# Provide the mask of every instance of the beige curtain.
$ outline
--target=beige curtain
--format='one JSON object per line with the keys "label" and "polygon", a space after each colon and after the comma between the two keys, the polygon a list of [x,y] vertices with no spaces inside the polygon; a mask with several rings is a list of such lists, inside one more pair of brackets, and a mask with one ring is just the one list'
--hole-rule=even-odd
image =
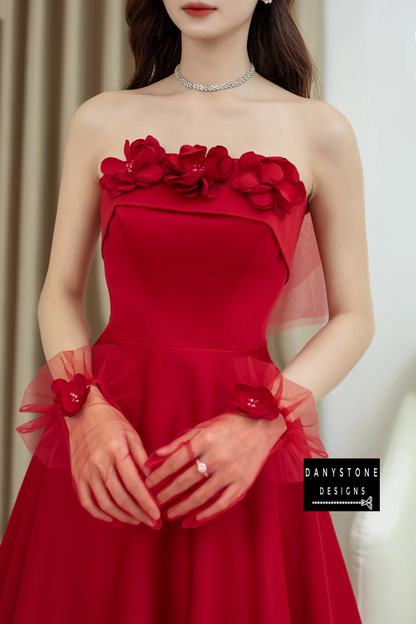
{"label": "beige curtain", "polygon": [[[24,389],[40,366],[45,362],[37,321],[37,304],[46,273],[58,196],[64,147],[71,115],[83,101],[102,91],[120,89],[131,74],[132,65],[125,35],[124,0],[0,0],[0,165],[0,449],[0,531],[2,536],[31,457],[14,428],[29,418],[18,411]],[[105,326],[110,311],[101,258],[98,245],[88,286],[87,310],[94,340]],[[320,59],[321,0],[305,0],[296,7],[296,17],[316,59]],[[295,344],[295,350],[306,337],[294,332],[285,346],[288,354]]]}

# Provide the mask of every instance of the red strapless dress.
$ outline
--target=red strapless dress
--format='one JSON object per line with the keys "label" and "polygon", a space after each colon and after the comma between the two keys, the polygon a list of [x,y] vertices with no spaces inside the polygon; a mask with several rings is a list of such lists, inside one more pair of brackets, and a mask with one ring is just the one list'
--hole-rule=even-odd
{"label": "red strapless dress", "polygon": [[[183,146],[179,153],[167,153],[153,136],[125,144],[125,161],[109,157],[102,162],[101,249],[112,309],[108,324],[93,346],[93,364],[115,402],[139,433],[148,454],[171,441],[179,433],[215,416],[217,383],[231,358],[248,356],[270,364],[267,337],[292,326],[324,322],[328,317],[323,277],[305,191],[296,167],[283,157],[266,158],[249,152],[231,159],[225,147]],[[73,488],[64,446],[58,444],[49,463],[40,439],[25,475],[0,548],[0,623],[10,624],[361,624],[350,580],[329,512],[303,512],[303,481],[276,482],[272,477],[274,461],[284,462],[288,444],[270,457],[244,498],[222,514],[196,528],[183,528],[181,519],[163,521],[159,531],[144,525],[111,525],[95,519],[80,505]]]}

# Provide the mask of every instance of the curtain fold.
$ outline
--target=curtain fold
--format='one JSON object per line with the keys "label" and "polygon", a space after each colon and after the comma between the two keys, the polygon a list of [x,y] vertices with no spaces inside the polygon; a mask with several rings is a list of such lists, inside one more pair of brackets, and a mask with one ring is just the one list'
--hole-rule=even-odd
{"label": "curtain fold", "polygon": [[[45,361],[37,321],[37,306],[47,269],[59,190],[64,147],[72,114],[82,102],[102,91],[120,89],[130,76],[133,66],[126,40],[126,25],[124,19],[124,0],[0,0],[0,319],[0,531],[2,536],[31,456],[21,443],[15,428],[24,421],[18,410],[25,387]],[[98,244],[91,272],[87,294],[87,312],[94,340],[106,325],[109,312],[108,296]],[[295,16],[315,57],[320,58],[321,0],[312,0],[295,7]]]}
{"label": "curtain fold", "polygon": [[[71,116],[82,102],[102,91],[121,89],[133,69],[126,40],[124,0],[0,0],[0,137],[0,308],[2,312],[0,322],[0,464],[1,536],[4,530],[31,456],[20,443],[14,429],[23,421],[18,410],[24,388],[44,361],[37,319],[37,306],[47,269],[58,197],[65,143]],[[99,335],[106,323],[109,307],[101,257],[96,253],[87,292],[87,308],[93,337]]]}

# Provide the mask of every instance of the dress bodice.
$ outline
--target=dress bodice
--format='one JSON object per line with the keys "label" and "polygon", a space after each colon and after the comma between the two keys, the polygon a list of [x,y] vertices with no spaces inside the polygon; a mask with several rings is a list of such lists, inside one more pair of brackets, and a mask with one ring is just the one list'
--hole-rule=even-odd
{"label": "dress bodice", "polygon": [[294,253],[307,207],[305,187],[295,166],[283,157],[264,157],[248,151],[239,158],[231,158],[224,146],[212,147],[206,155],[206,147],[183,145],[179,153],[166,153],[155,138],[149,135],[132,143],[125,142],[125,161],[110,157],[101,162],[101,218],[102,230],[101,249],[110,299],[111,313],[105,332],[107,336],[123,340],[161,343],[174,346],[226,349],[242,349],[256,347],[266,342],[265,332],[268,318],[290,274]]}

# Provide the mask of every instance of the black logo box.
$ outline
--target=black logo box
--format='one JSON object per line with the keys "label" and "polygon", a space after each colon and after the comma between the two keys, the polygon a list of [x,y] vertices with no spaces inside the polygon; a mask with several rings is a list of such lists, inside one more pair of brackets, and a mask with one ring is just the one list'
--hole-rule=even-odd
{"label": "black logo box", "polygon": [[304,458],[304,511],[380,511],[380,458]]}

